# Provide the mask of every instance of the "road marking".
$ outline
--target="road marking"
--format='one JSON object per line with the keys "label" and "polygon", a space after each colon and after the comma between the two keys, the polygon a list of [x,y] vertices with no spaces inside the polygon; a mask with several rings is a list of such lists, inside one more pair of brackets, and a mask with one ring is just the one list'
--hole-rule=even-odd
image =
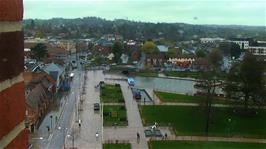
{"label": "road marking", "polygon": [[48,143],[46,147],[46,149],[51,149],[49,147],[51,143],[51,141],[50,141],[52,138],[53,134],[50,134],[48,138]]}

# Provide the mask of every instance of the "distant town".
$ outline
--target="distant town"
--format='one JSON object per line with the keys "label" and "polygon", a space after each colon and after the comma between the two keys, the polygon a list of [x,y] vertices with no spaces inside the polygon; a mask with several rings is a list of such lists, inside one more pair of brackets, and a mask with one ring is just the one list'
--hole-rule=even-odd
{"label": "distant town", "polygon": [[0,10],[5,10],[10,13],[0,13],[0,47],[1,51],[0,76],[0,148],[15,149],[19,148],[40,149],[175,149],[179,148],[186,149],[230,149],[234,148],[259,149],[266,148],[266,39],[265,26],[211,25],[196,25],[181,23],[153,23],[137,22],[119,19],[112,21],[94,17],[90,17],[75,19],[67,19],[59,18],[47,20],[31,19],[23,20],[23,9],[22,4],[11,1],[7,8],[0,5]]}
{"label": "distant town", "polygon": [[[236,36],[229,38],[219,37],[219,33],[214,37],[195,35],[188,40],[173,40],[162,37],[158,38],[150,38],[142,35],[138,38],[126,38],[115,30],[109,34],[104,34],[99,37],[85,38],[69,38],[74,31],[61,24],[62,31],[55,36],[49,36],[46,32],[40,33],[33,21],[29,21],[31,26],[25,30],[24,45],[25,58],[24,62],[24,73],[26,101],[27,107],[26,124],[30,132],[30,143],[34,146],[40,148],[60,148],[64,143],[64,147],[93,148],[99,148],[114,144],[120,145],[124,148],[148,148],[147,139],[151,140],[148,146],[169,148],[163,144],[157,144],[156,140],[191,140],[198,141],[207,136],[212,136],[208,140],[216,139],[222,141],[226,139],[238,140],[238,136],[252,136],[265,137],[264,124],[252,132],[236,127],[243,127],[244,123],[253,123],[247,118],[239,118],[234,113],[243,105],[247,115],[255,111],[246,109],[259,107],[264,109],[265,99],[264,94],[259,95],[253,91],[246,92],[245,87],[249,82],[240,82],[250,78],[244,73],[253,74],[241,66],[254,67],[253,71],[263,70],[254,75],[261,79],[250,83],[262,87],[260,91],[265,93],[265,85],[259,83],[266,78],[265,68],[266,60],[266,39],[247,36],[241,37]],[[266,141],[253,138],[247,141],[241,140],[240,146],[250,142]],[[189,125],[185,127],[186,123],[192,123],[185,118],[192,116],[196,126]],[[193,112],[198,106],[201,115],[198,119]],[[226,112],[224,108],[233,109],[233,114]],[[181,114],[175,117],[168,114],[177,112]],[[218,113],[222,115],[213,123]],[[216,121],[222,128],[215,128]],[[247,59],[255,63],[246,64]],[[169,116],[169,118],[163,118],[162,113]],[[263,118],[259,123],[265,122],[265,113]],[[185,135],[192,135],[190,139],[186,139]],[[234,77],[248,77],[243,80]],[[235,67],[239,67],[239,71],[234,70]],[[257,94],[253,97],[245,95]]]}

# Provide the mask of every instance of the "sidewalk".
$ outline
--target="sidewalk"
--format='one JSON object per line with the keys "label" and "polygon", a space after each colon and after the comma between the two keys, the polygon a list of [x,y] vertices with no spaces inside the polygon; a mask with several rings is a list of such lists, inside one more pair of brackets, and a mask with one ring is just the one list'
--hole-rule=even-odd
{"label": "sidewalk", "polygon": [[[214,141],[229,142],[233,142],[250,143],[265,143],[266,145],[266,139],[262,139],[248,138],[232,137],[215,137],[199,136],[170,136],[166,139],[168,140],[172,140],[187,141]],[[161,138],[156,138],[158,139],[149,139],[152,140],[161,140]]]}
{"label": "sidewalk", "polygon": [[[66,137],[66,147],[70,149],[73,145],[73,133],[72,133],[74,130],[74,146],[79,149],[101,149],[102,147],[102,121],[101,112],[95,112],[93,108],[93,104],[96,103],[100,103],[99,92],[99,90],[94,88],[94,86],[98,84],[103,78],[102,73],[99,72],[101,71],[89,71],[87,74],[86,90],[84,95],[81,97],[83,98],[82,111],[79,111],[79,118],[81,121],[81,126],[79,129],[78,123],[75,122],[75,116],[73,116],[73,118],[71,128],[67,135],[71,135],[71,137]],[[98,140],[97,138],[96,140],[96,133],[98,130],[99,136]]]}
{"label": "sidewalk", "polygon": [[[147,141],[144,134],[144,127],[143,127],[140,115],[138,108],[138,104],[133,98],[132,92],[131,91],[128,87],[128,85],[126,81],[119,81],[124,98],[127,111],[128,126],[126,127],[116,127],[118,128],[112,127],[104,127],[104,134],[103,132],[104,138],[104,142],[115,142],[116,140],[124,141],[128,141],[132,144],[132,149],[148,149],[148,146]],[[141,141],[137,142],[137,133],[141,134],[140,135],[140,140]]]}

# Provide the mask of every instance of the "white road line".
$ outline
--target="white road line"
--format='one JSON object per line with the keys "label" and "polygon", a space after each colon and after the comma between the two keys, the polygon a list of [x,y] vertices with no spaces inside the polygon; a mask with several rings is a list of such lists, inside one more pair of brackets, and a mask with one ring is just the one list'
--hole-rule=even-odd
{"label": "white road line", "polygon": [[50,141],[53,135],[54,134],[50,134],[48,138],[48,145],[47,143],[46,149],[51,149],[49,147],[51,142],[52,141]]}

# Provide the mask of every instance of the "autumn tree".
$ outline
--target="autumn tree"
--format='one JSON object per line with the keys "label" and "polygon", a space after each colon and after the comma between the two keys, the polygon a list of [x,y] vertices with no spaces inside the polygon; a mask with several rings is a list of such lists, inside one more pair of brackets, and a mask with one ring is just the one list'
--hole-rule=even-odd
{"label": "autumn tree", "polygon": [[154,53],[156,49],[156,46],[153,41],[147,41],[143,44],[142,48],[142,51],[149,54]]}

